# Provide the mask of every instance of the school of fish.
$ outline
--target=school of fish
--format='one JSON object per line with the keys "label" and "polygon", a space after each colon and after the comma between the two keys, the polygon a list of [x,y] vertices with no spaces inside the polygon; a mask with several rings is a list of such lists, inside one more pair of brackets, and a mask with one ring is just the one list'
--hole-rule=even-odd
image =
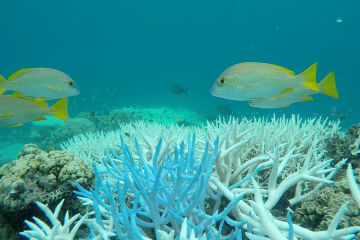
{"label": "school of fish", "polygon": [[[16,71],[6,79],[0,75],[0,126],[7,127],[21,126],[23,124],[28,122],[46,120],[46,115],[50,115],[63,120],[68,120],[67,105],[67,97],[77,95],[79,94],[79,89],[73,80],[64,73],[58,70],[50,68],[29,68]],[[51,100],[54,99],[61,99],[52,105],[50,107],[46,101],[47,100]]]}
{"label": "school of fish", "polygon": [[256,62],[245,62],[234,65],[227,69],[220,75],[211,88],[211,94],[217,97],[239,101],[248,101],[249,105],[258,108],[276,108],[287,107],[294,103],[300,102],[310,101],[314,99],[309,95],[320,93],[336,98],[340,97],[336,88],[335,74],[331,71],[321,82],[317,83],[316,77],[317,63],[313,64],[303,72],[297,75],[291,70],[278,65]]}
{"label": "school of fish", "polygon": [[[334,72],[330,72],[323,80],[318,83],[316,79],[317,63],[313,64],[301,73],[296,75],[293,71],[284,67],[273,64],[254,62],[244,62],[232,66],[224,71],[216,80],[211,89],[211,94],[214,96],[237,101],[247,101],[250,106],[261,108],[276,108],[287,107],[294,103],[314,100],[311,95],[321,93],[335,98],[339,97],[336,85],[335,76]],[[68,120],[67,105],[67,97],[74,96],[79,94],[79,89],[75,82],[66,74],[58,70],[50,68],[29,68],[18,70],[7,78],[0,76],[0,126],[10,127],[15,126],[20,126],[25,123],[35,121],[46,120],[46,115],[50,115],[64,120]],[[54,99],[61,99],[49,107],[47,100],[51,100]],[[178,94],[180,87],[174,88]]]}

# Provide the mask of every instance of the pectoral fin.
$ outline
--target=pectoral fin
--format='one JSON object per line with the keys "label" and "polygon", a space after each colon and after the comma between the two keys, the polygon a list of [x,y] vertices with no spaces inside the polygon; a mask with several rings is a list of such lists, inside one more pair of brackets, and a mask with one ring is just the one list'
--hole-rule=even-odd
{"label": "pectoral fin", "polygon": [[256,84],[247,84],[243,86],[245,87],[243,88],[250,89],[257,87],[256,86]]}
{"label": "pectoral fin", "polygon": [[262,97],[258,97],[260,98],[252,98],[248,100],[253,101],[254,100],[255,101],[259,100],[263,100],[266,98]]}
{"label": "pectoral fin", "polygon": [[31,121],[35,121],[48,120],[46,118],[42,116],[43,117],[39,117]]}
{"label": "pectoral fin", "polygon": [[8,127],[17,127],[22,125],[22,123],[18,123],[16,124],[8,125]]}
{"label": "pectoral fin", "polygon": [[18,92],[13,92],[15,93],[11,94],[11,97],[14,98],[24,98],[26,97],[22,94]]}
{"label": "pectoral fin", "polygon": [[60,89],[60,88],[50,85],[47,84],[43,84],[43,87],[47,88],[51,90],[56,91]]}
{"label": "pectoral fin", "polygon": [[280,95],[291,92],[295,89],[292,88],[287,88],[283,90],[279,93],[277,94]]}
{"label": "pectoral fin", "polygon": [[5,114],[0,114],[0,119],[3,119],[11,117],[13,114],[14,113],[3,113]]}
{"label": "pectoral fin", "polygon": [[288,105],[282,105],[278,107],[282,108],[289,107],[291,104],[286,104]]}
{"label": "pectoral fin", "polygon": [[306,97],[300,100],[301,102],[312,101],[315,99],[309,96]]}

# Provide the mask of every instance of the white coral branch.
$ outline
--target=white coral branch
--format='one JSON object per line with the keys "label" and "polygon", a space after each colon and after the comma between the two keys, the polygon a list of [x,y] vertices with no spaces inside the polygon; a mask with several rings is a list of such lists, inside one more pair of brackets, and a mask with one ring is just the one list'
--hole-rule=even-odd
{"label": "white coral branch", "polygon": [[59,213],[63,204],[64,200],[63,200],[56,206],[54,213],[49,209],[47,205],[45,205],[39,202],[36,202],[37,206],[43,211],[51,223],[52,227],[48,226],[45,222],[33,216],[34,223],[26,220],[25,223],[29,226],[30,230],[25,230],[19,234],[32,240],[44,240],[63,239],[70,240],[74,239],[75,235],[80,227],[84,222],[87,218],[88,214],[83,215],[71,230],[71,227],[75,222],[79,218],[80,214],[77,214],[70,218],[67,211],[64,218],[64,224],[62,225],[58,218]]}
{"label": "white coral branch", "polygon": [[360,188],[358,184],[356,182],[355,177],[353,172],[351,162],[348,166],[347,171],[347,177],[349,184],[351,192],[355,200],[359,206],[360,208]]}

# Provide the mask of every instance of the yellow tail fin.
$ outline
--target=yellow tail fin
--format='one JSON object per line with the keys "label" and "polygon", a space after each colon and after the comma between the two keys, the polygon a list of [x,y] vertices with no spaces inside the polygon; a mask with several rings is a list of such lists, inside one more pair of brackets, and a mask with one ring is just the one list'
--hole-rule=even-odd
{"label": "yellow tail fin", "polygon": [[0,94],[1,94],[5,91],[7,90],[3,88],[4,83],[6,83],[6,79],[2,76],[0,74]]}
{"label": "yellow tail fin", "polygon": [[335,76],[334,72],[331,72],[318,84],[320,92],[324,94],[335,98],[339,98],[338,92],[336,87],[336,83]]}
{"label": "yellow tail fin", "polygon": [[67,119],[68,121],[67,104],[67,98],[63,98],[61,99],[53,105],[51,107],[53,110],[54,111],[52,115],[54,115],[53,116],[66,121]]}
{"label": "yellow tail fin", "polygon": [[303,72],[299,75],[302,76],[304,79],[304,84],[303,84],[305,87],[314,91],[319,91],[319,88],[316,81],[316,76],[317,64],[318,64],[317,62],[313,64]]}

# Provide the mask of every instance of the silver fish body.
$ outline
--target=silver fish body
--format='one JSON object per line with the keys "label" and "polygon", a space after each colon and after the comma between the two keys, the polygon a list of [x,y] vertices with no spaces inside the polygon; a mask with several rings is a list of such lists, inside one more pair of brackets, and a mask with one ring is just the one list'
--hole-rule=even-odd
{"label": "silver fish body", "polygon": [[56,99],[70,96],[79,95],[79,89],[75,82],[66,74],[58,70],[50,68],[31,68],[29,69],[23,69],[16,72],[9,76],[8,81],[0,78],[0,89],[13,91],[18,92],[28,97],[38,97],[46,99]]}

